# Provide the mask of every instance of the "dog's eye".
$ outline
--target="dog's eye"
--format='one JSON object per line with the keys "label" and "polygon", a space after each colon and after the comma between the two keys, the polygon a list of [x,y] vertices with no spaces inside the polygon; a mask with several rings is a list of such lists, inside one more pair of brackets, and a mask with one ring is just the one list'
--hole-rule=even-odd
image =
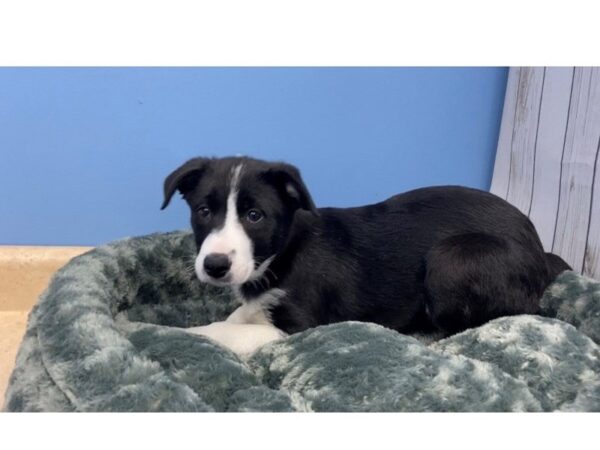
{"label": "dog's eye", "polygon": [[211,217],[211,212],[209,208],[205,206],[201,206],[196,210],[199,217],[205,220],[206,220]]}
{"label": "dog's eye", "polygon": [[263,213],[260,211],[256,209],[252,209],[247,212],[246,218],[247,220],[248,221],[252,223],[256,223],[260,221],[263,217]]}

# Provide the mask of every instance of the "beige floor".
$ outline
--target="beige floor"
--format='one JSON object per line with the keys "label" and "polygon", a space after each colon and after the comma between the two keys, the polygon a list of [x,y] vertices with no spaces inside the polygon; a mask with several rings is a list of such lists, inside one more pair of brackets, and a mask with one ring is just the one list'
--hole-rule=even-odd
{"label": "beige floor", "polygon": [[7,383],[13,367],[17,351],[25,329],[29,312],[39,296],[46,287],[53,273],[72,258],[90,249],[89,247],[26,247],[0,246],[0,406],[4,401],[4,395]]}

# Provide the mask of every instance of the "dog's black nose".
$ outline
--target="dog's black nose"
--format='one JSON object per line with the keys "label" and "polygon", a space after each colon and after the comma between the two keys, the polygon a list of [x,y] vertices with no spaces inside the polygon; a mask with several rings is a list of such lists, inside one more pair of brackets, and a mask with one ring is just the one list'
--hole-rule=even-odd
{"label": "dog's black nose", "polygon": [[222,278],[229,270],[231,266],[231,262],[228,255],[220,253],[213,253],[206,256],[204,260],[204,269],[206,273],[210,276],[214,278]]}

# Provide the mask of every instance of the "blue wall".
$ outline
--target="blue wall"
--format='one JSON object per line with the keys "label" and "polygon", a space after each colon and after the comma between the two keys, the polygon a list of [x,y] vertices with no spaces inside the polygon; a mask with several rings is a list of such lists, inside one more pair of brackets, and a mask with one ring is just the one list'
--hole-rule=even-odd
{"label": "blue wall", "polygon": [[244,154],[264,158],[285,160],[299,166],[318,206],[347,206],[375,202],[402,191],[425,185],[456,184],[489,189],[508,70],[501,68],[178,68],[86,68],[3,68],[0,77],[0,244],[95,245],[121,237],[188,227],[188,211],[178,197],[167,210],[160,212],[163,178],[178,165],[192,156]]}

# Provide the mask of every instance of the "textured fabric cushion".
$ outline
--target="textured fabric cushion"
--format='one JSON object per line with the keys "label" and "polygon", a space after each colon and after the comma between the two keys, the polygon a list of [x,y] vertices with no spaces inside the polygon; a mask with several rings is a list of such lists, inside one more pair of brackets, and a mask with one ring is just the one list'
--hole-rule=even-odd
{"label": "textured fabric cushion", "polygon": [[58,272],[32,312],[3,405],[6,411],[554,411],[600,411],[600,283],[571,272],[562,273],[542,299],[545,317],[526,315],[502,318],[437,342],[434,336],[407,336],[371,323],[347,322],[314,328],[267,345],[244,360],[202,336],[190,334],[181,329],[224,319],[237,306],[228,292],[200,284],[193,274],[194,246],[190,232],[176,232],[127,239],[104,246],[76,258]]}

